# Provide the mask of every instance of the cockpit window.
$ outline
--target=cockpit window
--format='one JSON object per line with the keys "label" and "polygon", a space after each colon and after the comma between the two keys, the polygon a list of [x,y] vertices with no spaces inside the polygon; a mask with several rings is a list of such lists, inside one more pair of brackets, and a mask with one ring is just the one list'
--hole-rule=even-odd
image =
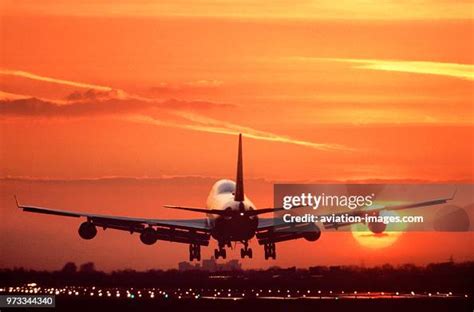
{"label": "cockpit window", "polygon": [[235,188],[235,184],[232,182],[226,182],[219,185],[218,190],[217,189],[218,194],[226,193],[230,193],[234,192]]}

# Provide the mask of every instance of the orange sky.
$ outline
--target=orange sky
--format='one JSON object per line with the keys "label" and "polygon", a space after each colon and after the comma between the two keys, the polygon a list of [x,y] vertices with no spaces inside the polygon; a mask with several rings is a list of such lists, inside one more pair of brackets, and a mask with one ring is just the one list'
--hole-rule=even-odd
{"label": "orange sky", "polygon": [[[273,181],[342,180],[370,179],[472,182],[474,177],[473,137],[474,107],[474,59],[472,4],[468,2],[430,1],[405,2],[387,1],[276,1],[270,6],[268,1],[212,1],[203,5],[196,1],[161,1],[158,5],[150,1],[107,0],[94,4],[89,1],[0,1],[0,176],[51,179],[77,179],[116,176],[139,177],[190,176],[234,178],[236,133],[244,133],[245,176]],[[28,198],[24,200],[42,200],[45,206],[56,203],[48,193]],[[206,192],[200,197],[193,197],[188,204],[202,205]],[[6,194],[1,209],[10,209]],[[273,198],[270,189],[264,200]],[[464,243],[472,245],[472,237]]]}

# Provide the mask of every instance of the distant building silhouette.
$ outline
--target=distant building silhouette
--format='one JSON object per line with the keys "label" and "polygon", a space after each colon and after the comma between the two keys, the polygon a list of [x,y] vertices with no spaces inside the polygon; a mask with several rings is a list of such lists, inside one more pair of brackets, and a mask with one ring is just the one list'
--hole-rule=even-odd
{"label": "distant building silhouette", "polygon": [[189,262],[183,261],[178,263],[178,270],[181,271],[199,270],[201,269],[201,267],[199,263],[194,264],[194,265]]}
{"label": "distant building silhouette", "polygon": [[235,271],[242,270],[242,266],[239,260],[234,259],[224,263],[218,263],[213,256],[209,259],[204,259],[202,262],[202,267],[199,263],[192,265],[194,264],[184,261],[178,263],[178,267],[179,271],[199,270],[211,272],[224,271]]}

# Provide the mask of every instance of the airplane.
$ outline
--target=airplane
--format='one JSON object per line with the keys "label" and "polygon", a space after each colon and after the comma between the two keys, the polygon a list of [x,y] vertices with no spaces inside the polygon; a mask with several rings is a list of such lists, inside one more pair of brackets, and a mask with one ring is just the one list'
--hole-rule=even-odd
{"label": "airplane", "polygon": [[[315,223],[289,224],[283,221],[281,217],[265,218],[258,218],[263,214],[280,212],[285,209],[280,207],[257,209],[244,192],[243,158],[242,151],[242,135],[239,133],[236,182],[226,179],[218,180],[212,187],[208,197],[206,207],[189,207],[169,205],[163,207],[205,214],[206,218],[192,219],[154,219],[107,215],[60,210],[20,204],[15,196],[16,204],[22,211],[68,217],[85,218],[87,220],[80,225],[78,231],[80,237],[86,240],[93,239],[97,233],[97,228],[127,231],[131,233],[139,233],[141,242],[147,245],[153,245],[159,240],[189,244],[189,261],[201,260],[201,246],[208,246],[211,238],[217,241],[218,248],[214,249],[214,257],[226,259],[226,247],[230,248],[232,242],[239,242],[243,244],[240,254],[242,258],[253,258],[253,253],[248,242],[255,237],[260,245],[264,245],[264,256],[266,260],[270,258],[276,259],[276,243],[296,239],[303,238],[312,242],[317,241],[321,235],[320,227]],[[384,210],[398,210],[443,204],[454,198],[454,193],[452,197],[412,203],[404,205],[382,206],[370,211],[372,215],[377,214]],[[382,233],[385,229],[385,223],[375,223],[368,224],[368,229],[375,233]],[[336,229],[353,223],[338,224],[334,223],[323,223],[324,229]],[[361,215],[368,211],[357,209],[349,212],[339,213],[339,215]]]}

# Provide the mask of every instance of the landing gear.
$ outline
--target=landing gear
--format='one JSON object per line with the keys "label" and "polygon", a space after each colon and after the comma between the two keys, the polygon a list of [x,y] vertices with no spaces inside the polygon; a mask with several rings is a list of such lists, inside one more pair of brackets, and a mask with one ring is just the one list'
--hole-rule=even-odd
{"label": "landing gear", "polygon": [[248,241],[243,241],[242,243],[244,244],[244,248],[241,249],[241,257],[242,259],[246,257],[247,256],[251,259],[253,255],[252,249],[250,248],[248,248]]}
{"label": "landing gear", "polygon": [[228,245],[228,247],[230,243],[226,244],[226,243],[219,242],[219,248],[214,250],[214,256],[216,260],[220,258],[218,257],[222,257],[222,259],[226,259],[226,251],[225,246]]}
{"label": "landing gear", "polygon": [[270,258],[276,259],[276,250],[275,243],[266,243],[264,246],[264,252],[265,260],[269,259]]}
{"label": "landing gear", "polygon": [[226,259],[226,250],[223,248],[218,248],[220,249],[215,249],[214,252],[214,256],[216,260],[220,258],[218,257],[222,257],[222,259]]}
{"label": "landing gear", "polygon": [[196,244],[190,244],[189,247],[189,257],[190,261],[193,261],[195,258],[198,262],[199,261],[201,260],[200,245]]}

